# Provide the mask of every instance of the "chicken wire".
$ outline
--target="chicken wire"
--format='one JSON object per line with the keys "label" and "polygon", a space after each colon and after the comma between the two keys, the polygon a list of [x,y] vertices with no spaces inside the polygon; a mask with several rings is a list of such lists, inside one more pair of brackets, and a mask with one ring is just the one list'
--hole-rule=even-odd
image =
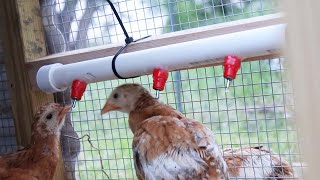
{"label": "chicken wire", "polygon": [[[229,93],[225,93],[225,81],[223,77],[223,68],[219,66],[193,69],[171,72],[165,90],[160,95],[161,100],[176,108],[188,117],[202,122],[216,134],[217,141],[222,149],[249,146],[263,146],[288,161],[295,171],[295,178],[302,177],[305,165],[302,161],[294,119],[294,107],[292,91],[289,80],[285,75],[284,58],[277,58],[243,63],[236,80],[232,84]],[[136,179],[133,164],[131,145],[133,135],[128,126],[127,115],[115,111],[101,117],[100,112],[108,94],[116,87],[126,82],[134,82],[144,85],[153,93],[152,87],[152,80],[150,76],[144,76],[127,80],[116,80],[89,84],[86,93],[67,119],[67,130],[63,131],[62,135],[82,136],[87,134],[91,136],[92,146],[86,140],[76,143],[70,139],[63,139],[62,147],[68,179],[108,179],[101,170],[100,152],[103,166],[110,179]],[[120,15],[129,34],[136,39],[149,35],[155,35],[257,16],[278,12],[279,0],[138,0],[119,0],[113,2]],[[47,47],[49,53],[54,53],[119,42],[124,42],[125,37],[108,4],[103,0],[41,0],[43,23],[46,31]],[[56,102],[70,102],[70,93],[57,93]],[[100,150],[96,150],[92,145]]]}
{"label": "chicken wire", "polygon": [[[277,8],[280,0],[117,0],[113,2],[129,34],[136,39],[144,37],[148,35],[155,35],[214,24],[251,17],[274,13],[278,11]],[[124,35],[108,3],[104,0],[41,0],[43,23],[46,30],[47,40],[47,46],[50,53],[54,53],[111,43],[120,42],[124,42]]]}
{"label": "chicken wire", "polygon": [[[295,171],[295,178],[302,178],[304,166],[301,159],[301,154],[298,141],[298,137],[294,119],[292,89],[285,75],[285,71],[283,67],[284,59],[278,58],[243,63],[236,79],[232,84],[229,93],[225,93],[225,81],[223,77],[223,68],[219,66],[171,72],[165,90],[160,93],[160,99],[177,109],[187,116],[202,122],[215,133],[217,142],[222,149],[252,146],[262,146],[289,162]],[[127,80],[115,80],[90,84],[83,98],[72,112],[72,123],[79,136],[89,134],[95,147],[100,149],[104,168],[111,179],[136,179],[133,164],[131,145],[133,135],[128,126],[128,115],[114,111],[101,117],[100,111],[107,97],[116,86],[129,82],[139,83],[154,93],[151,76],[143,76]],[[93,149],[88,142],[82,142],[80,153],[77,159],[75,175],[79,179],[108,179],[101,171],[98,151]]]}
{"label": "chicken wire", "polygon": [[1,39],[0,40],[0,154],[3,154],[11,152],[17,149],[17,147],[15,131],[14,123],[12,113],[11,102],[11,98],[9,92],[9,88],[8,84],[9,84],[6,73],[4,60],[5,60],[4,56],[3,43]]}

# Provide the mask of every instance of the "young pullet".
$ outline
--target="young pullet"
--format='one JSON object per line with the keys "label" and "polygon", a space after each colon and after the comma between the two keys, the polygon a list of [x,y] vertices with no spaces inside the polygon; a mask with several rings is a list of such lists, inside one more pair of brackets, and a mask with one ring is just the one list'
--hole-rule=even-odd
{"label": "young pullet", "polygon": [[34,119],[32,126],[32,131],[31,144],[23,149],[13,153],[0,156],[0,179],[13,180],[51,180],[53,176],[58,162],[59,156],[59,147],[60,131],[64,123],[66,113],[70,110],[71,106],[67,105],[65,106],[53,103],[51,103],[41,107],[39,111],[35,114]]}
{"label": "young pullet", "polygon": [[136,172],[139,179],[154,180],[158,179],[162,180],[189,179],[196,180],[208,179],[212,180],[229,179],[226,164],[223,159],[221,151],[215,141],[214,134],[202,124],[195,120],[187,118],[182,114],[171,107],[161,102],[155,98],[144,88],[140,85],[136,84],[125,84],[116,88],[109,97],[101,112],[103,114],[107,112],[116,110],[119,111],[129,113],[129,125],[134,135],[133,144],[133,155]]}
{"label": "young pullet", "polygon": [[256,147],[245,147],[232,149],[228,149],[224,150],[224,158],[227,164],[229,169],[230,177],[236,177],[239,179],[274,179],[278,180],[287,179],[294,179],[294,173],[292,168],[288,162],[283,158],[279,156],[273,154],[269,151],[265,149],[261,146]]}

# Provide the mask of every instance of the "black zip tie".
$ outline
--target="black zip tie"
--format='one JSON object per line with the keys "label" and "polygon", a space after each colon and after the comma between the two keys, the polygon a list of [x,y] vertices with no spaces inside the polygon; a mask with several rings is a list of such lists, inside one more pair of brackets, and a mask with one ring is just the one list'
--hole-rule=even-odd
{"label": "black zip tie", "polygon": [[152,35],[149,35],[145,37],[135,40],[134,41],[133,37],[130,37],[127,32],[119,15],[113,4],[110,0],[106,0],[109,4],[119,23],[125,36],[126,36],[125,43],[126,43],[125,46],[121,47],[113,58],[112,61],[112,70],[115,76],[120,79],[125,79],[138,77],[139,76],[130,77],[126,78],[121,76],[117,71],[115,65],[115,61],[116,63],[117,58],[125,49],[130,43],[139,41],[147,38],[151,36]]}

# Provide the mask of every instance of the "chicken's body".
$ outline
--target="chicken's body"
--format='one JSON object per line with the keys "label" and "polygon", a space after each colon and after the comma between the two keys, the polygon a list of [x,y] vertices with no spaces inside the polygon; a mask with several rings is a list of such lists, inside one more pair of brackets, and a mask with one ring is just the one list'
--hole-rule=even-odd
{"label": "chicken's body", "polygon": [[208,179],[213,180],[224,179],[228,179],[227,166],[223,159],[222,154],[215,141],[213,133],[199,122],[185,117],[182,114],[171,107],[160,102],[151,96],[150,93],[141,86],[136,84],[125,84],[117,88],[110,96],[102,112],[103,113],[113,110],[117,110],[129,113],[129,124],[131,129],[134,134],[133,145],[133,150],[136,173],[139,179],[154,180],[162,179],[167,180],[196,180]]}
{"label": "chicken's body", "polygon": [[265,149],[260,146],[256,147],[247,147],[232,149],[228,149],[224,150],[224,158],[228,166],[230,175],[231,177],[235,177],[241,179],[275,179],[279,180],[286,179],[293,179],[294,173],[292,168],[287,161],[280,157],[276,155],[274,155],[269,151]]}
{"label": "chicken's body", "polygon": [[46,106],[41,107],[41,110],[37,113],[35,117],[35,121],[32,126],[32,133],[31,144],[27,147],[17,152],[1,156],[0,157],[0,179],[11,180],[51,180],[53,176],[58,162],[59,156],[59,146],[60,130],[64,122],[64,117],[66,112],[70,110],[70,106],[64,107],[53,103]]}
{"label": "chicken's body", "polygon": [[59,153],[59,141],[54,137],[48,137],[45,141],[39,142],[15,153],[10,154],[0,157],[0,179],[6,179],[10,180],[19,179],[27,179],[31,177],[35,179],[50,179],[48,177],[52,177],[58,161],[59,156],[58,151]]}

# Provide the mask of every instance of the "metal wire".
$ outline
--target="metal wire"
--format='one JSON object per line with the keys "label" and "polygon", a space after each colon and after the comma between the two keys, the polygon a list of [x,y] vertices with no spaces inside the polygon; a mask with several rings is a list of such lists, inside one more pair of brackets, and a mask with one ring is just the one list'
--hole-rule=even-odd
{"label": "metal wire", "polygon": [[86,141],[88,142],[93,149],[97,150],[100,158],[100,163],[102,168],[101,170],[107,177],[109,180],[109,177],[107,173],[106,173],[104,168],[101,154],[99,149],[94,146],[93,146],[92,142],[90,138],[90,135],[87,134],[83,135],[83,136],[79,138],[67,135],[63,135],[63,136],[77,140],[81,140],[85,138],[86,137],[87,137]]}

